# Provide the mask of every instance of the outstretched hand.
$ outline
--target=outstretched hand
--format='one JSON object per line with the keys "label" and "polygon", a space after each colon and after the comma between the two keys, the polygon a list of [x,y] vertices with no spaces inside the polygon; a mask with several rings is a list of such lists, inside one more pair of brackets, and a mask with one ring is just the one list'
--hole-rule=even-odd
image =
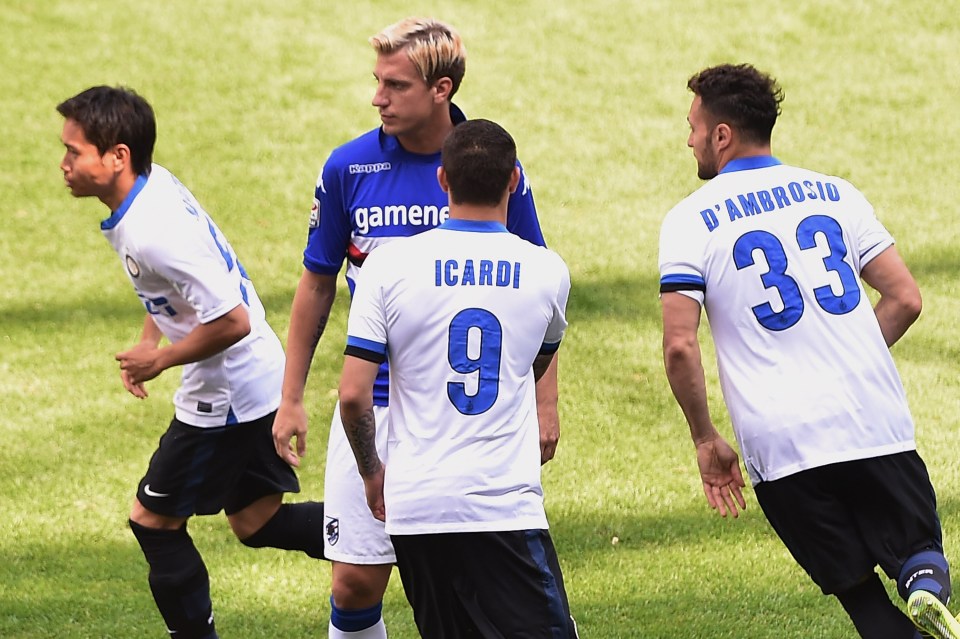
{"label": "outstretched hand", "polygon": [[735,450],[722,438],[717,438],[696,444],[698,466],[703,484],[704,493],[711,508],[717,510],[722,517],[727,517],[728,510],[735,518],[739,516],[739,510],[746,510],[746,504],[741,490],[745,485],[739,464],[739,457]]}

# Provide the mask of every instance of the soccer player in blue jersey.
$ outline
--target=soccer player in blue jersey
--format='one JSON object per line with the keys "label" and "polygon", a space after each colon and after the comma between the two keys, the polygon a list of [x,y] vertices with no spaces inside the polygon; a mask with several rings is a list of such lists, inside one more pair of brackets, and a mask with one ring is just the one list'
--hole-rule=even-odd
{"label": "soccer player in blue jersey", "polygon": [[[699,178],[710,181],[669,211],[662,225],[659,257],[665,367],[670,385],[690,427],[706,499],[723,517],[745,507],[738,455],[716,430],[710,415],[697,333],[703,307],[715,342],[722,392],[745,465],[761,509],[790,552],[825,594],[836,596],[863,638],[915,639],[921,630],[938,639],[960,639],[960,625],[946,607],[952,590],[934,491],[914,439],[914,426],[900,378],[889,350],[917,318],[921,309],[920,290],[867,199],[847,180],[783,164],[771,155],[771,131],[780,113],[782,92],[776,81],[749,65],[723,65],[702,70],[687,82],[694,96],[689,113],[689,144],[697,161]],[[908,618],[889,598],[875,570],[878,564],[907,603]],[[879,302],[872,308],[862,281],[879,292]]]}
{"label": "soccer player in blue jersey", "polygon": [[[370,255],[358,278],[349,316],[346,354],[339,390],[342,421],[362,475],[370,512],[385,523],[396,550],[398,568],[421,635],[426,639],[482,637],[575,638],[576,632],[544,511],[534,385],[554,357],[566,328],[565,311],[570,285],[568,268],[556,253],[516,237],[505,228],[508,196],[521,181],[513,138],[497,124],[476,119],[457,126],[444,143],[438,180],[449,196],[450,218],[434,230],[380,247]],[[390,420],[379,424],[372,399],[380,364],[390,358]],[[381,456],[377,443],[380,429],[388,429],[385,455]]]}
{"label": "soccer player in blue jersey", "polygon": [[280,341],[268,324],[258,294],[228,240],[186,187],[162,166],[151,163],[157,129],[153,110],[143,98],[128,89],[95,86],[65,101],[56,107],[65,120],[61,135],[66,151],[60,166],[67,186],[75,197],[97,197],[111,212],[99,227],[112,245],[146,311],[140,342],[117,355],[123,387],[136,398],[147,398],[146,383],[168,369],[183,365],[182,382],[174,397],[175,414],[138,487],[128,522],[149,564],[149,585],[170,634],[178,639],[216,639],[207,568],[187,531],[187,520],[194,514],[214,514],[223,509],[235,534],[246,546],[294,549],[322,559],[323,503],[282,504],[284,492],[300,492],[296,474],[276,453],[270,432],[280,397],[284,355]]}
{"label": "soccer player in blue jersey", "polygon": [[[447,198],[435,179],[443,140],[466,117],[451,100],[459,88],[465,71],[465,52],[460,36],[451,26],[431,19],[410,18],[396,23],[370,39],[377,54],[374,74],[377,84],[373,99],[382,125],[332,151],[316,184],[311,225],[303,260],[305,268],[293,299],[281,404],[273,431],[279,453],[295,466],[306,450],[307,419],[303,404],[304,390],[315,348],[325,328],[336,291],[336,277],[346,259],[346,280],[352,293],[357,272],[373,248],[399,237],[411,236],[441,224],[449,213]],[[330,636],[375,639],[386,636],[380,606],[396,556],[382,523],[372,517],[365,502],[362,482],[336,410],[329,437],[325,478],[326,554],[333,562]],[[559,435],[556,401],[556,361],[537,382],[537,393],[542,461],[552,458]],[[544,244],[530,187],[521,168],[521,183],[509,200],[507,229],[536,244]],[[376,383],[374,401],[381,423],[387,420],[387,369],[385,364]]]}

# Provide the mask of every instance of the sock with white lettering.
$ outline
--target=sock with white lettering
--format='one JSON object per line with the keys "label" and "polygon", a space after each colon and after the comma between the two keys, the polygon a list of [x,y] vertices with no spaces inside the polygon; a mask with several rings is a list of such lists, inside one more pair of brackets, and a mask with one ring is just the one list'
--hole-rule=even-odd
{"label": "sock with white lettering", "polygon": [[899,595],[905,602],[915,590],[924,590],[933,594],[945,605],[949,603],[951,592],[951,585],[948,562],[942,552],[931,549],[927,549],[913,555],[904,562],[897,583]]}
{"label": "sock with white lettering", "polygon": [[331,607],[331,615],[328,635],[329,639],[386,639],[387,635],[385,625],[382,618],[382,602],[368,608],[356,610],[343,610],[335,607],[332,595],[330,599]]}
{"label": "sock with white lettering", "polygon": [[324,559],[323,527],[324,523],[324,502],[302,502],[300,503],[282,504],[274,516],[256,532],[240,541],[245,545],[254,548],[270,547],[285,550],[299,550],[316,559]]}
{"label": "sock with white lettering", "polygon": [[209,577],[203,561],[186,530],[186,524],[176,530],[164,530],[144,527],[131,520],[129,524],[142,550],[150,568],[148,580],[157,606],[166,624],[169,633],[179,639],[217,639],[209,590]]}

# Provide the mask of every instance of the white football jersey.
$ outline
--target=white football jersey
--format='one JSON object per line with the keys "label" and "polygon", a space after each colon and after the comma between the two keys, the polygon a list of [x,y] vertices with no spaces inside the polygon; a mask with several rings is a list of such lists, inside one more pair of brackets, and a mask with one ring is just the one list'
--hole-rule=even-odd
{"label": "white football jersey", "polygon": [[914,428],[901,381],[860,278],[861,268],[894,243],[863,195],[846,180],[786,165],[769,156],[734,160],[717,176],[668,212],[660,232],[660,292],[677,291],[697,299],[705,308],[716,347],[721,387],[747,470],[754,484],[831,463],[895,453],[915,449]]}
{"label": "white football jersey", "polygon": [[386,531],[391,534],[497,531],[547,528],[540,479],[539,434],[532,363],[539,353],[556,351],[566,328],[565,307],[569,290],[569,271],[559,255],[510,234],[502,224],[450,219],[434,230],[383,245],[371,253],[359,275],[349,317],[347,354],[389,358],[391,374],[385,485]]}
{"label": "white football jersey", "polygon": [[284,363],[284,354],[279,340],[266,321],[264,309],[251,282],[226,238],[190,192],[168,170],[154,164],[149,177],[140,176],[134,188],[117,210],[101,224],[102,232],[119,256],[140,300],[163,334],[172,342],[180,341],[198,325],[215,320],[242,304],[249,314],[251,331],[244,339],[212,357],[183,367],[181,385],[174,397],[177,419],[193,426],[212,427],[255,420],[278,408]]}

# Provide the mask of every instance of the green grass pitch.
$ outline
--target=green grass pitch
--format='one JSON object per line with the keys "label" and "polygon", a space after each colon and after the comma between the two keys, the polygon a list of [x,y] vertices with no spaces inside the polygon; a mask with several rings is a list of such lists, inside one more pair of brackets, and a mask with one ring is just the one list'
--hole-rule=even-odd
{"label": "green grass pitch", "polygon": [[[948,556],[960,545],[960,387],[958,383],[960,291],[956,113],[960,6],[955,0],[770,2],[506,0],[482,2],[367,0],[353,2],[9,0],[0,5],[0,112],[4,124],[0,157],[0,630],[0,636],[19,639],[166,636],[146,585],[146,564],[125,522],[135,486],[168,419],[178,374],[172,370],[148,385],[152,397],[140,403],[122,390],[113,356],[137,338],[142,311],[97,224],[106,212],[98,202],[73,200],[61,182],[58,102],[93,84],[124,84],[151,100],[160,122],[156,158],[189,186],[226,232],[259,289],[276,332],[285,339],[315,178],[331,148],[379,124],[372,98],[374,56],[366,37],[406,15],[431,14],[459,26],[468,48],[467,76],[455,101],[471,116],[495,119],[514,134],[535,193],[546,237],[571,267],[570,329],[561,352],[562,445],[544,472],[547,507],[573,610],[584,638],[847,638],[854,632],[837,603],[821,596],[775,538],[748,490],[748,511],[737,521],[722,520],[705,506],[684,421],[669,392],[661,364],[656,254],[659,223],[667,209],[699,185],[687,140],[688,76],[711,63],[749,61],[779,78],[787,96],[772,148],[781,160],[849,178],[870,198],[920,283],[926,304],[921,319],[894,350],[916,419],[919,446],[938,490]],[[209,566],[218,624],[223,637],[325,637],[330,569],[302,556],[241,547],[221,516],[193,520],[190,529]],[[343,289],[311,373],[309,456],[301,473],[304,498],[322,499],[324,450],[343,345],[347,298]],[[384,613],[392,638],[417,636],[397,578],[388,590]],[[709,345],[705,352],[714,416],[728,435]]]}

